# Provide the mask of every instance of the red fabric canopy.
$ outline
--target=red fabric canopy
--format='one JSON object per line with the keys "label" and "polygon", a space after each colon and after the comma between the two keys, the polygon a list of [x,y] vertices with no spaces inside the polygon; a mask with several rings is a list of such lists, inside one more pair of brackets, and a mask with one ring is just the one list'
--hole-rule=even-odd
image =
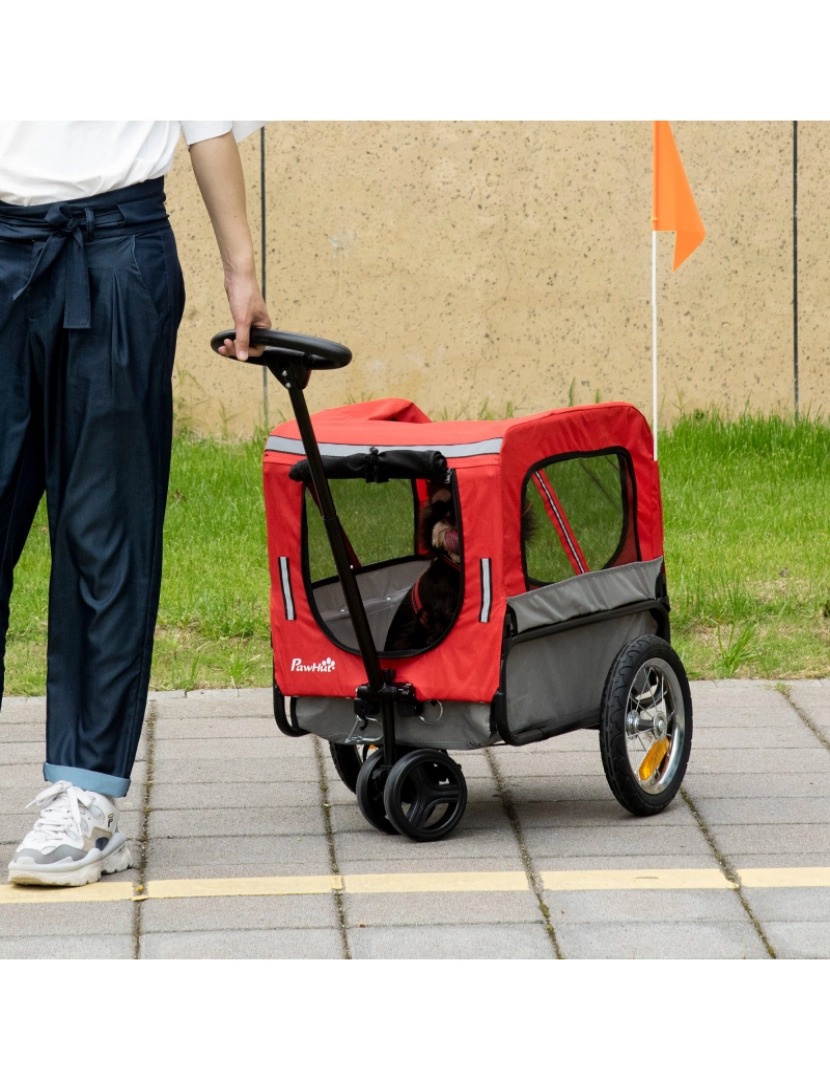
{"label": "red fabric canopy", "polygon": [[[421,698],[489,702],[498,687],[504,617],[507,598],[526,591],[521,549],[521,501],[523,485],[532,466],[558,455],[624,450],[632,462],[635,484],[633,503],[641,560],[650,560],[663,555],[662,510],[658,466],[653,460],[651,430],[641,413],[628,403],[611,403],[557,410],[510,420],[433,422],[413,403],[400,399],[386,399],[322,411],[311,418],[324,455],[327,446],[367,448],[411,447],[440,449],[456,473],[462,527],[465,571],[463,608],[446,638],[434,649],[412,658],[393,661],[397,680],[413,683]],[[288,479],[289,468],[304,456],[296,423],[291,420],[274,429],[264,456],[264,486],[271,579],[271,615],[276,681],[285,696],[340,696],[351,698],[366,678],[360,657],[334,644],[317,622],[309,604],[302,572],[302,531],[303,485]],[[489,619],[482,623],[482,582],[477,568],[482,560],[489,560],[491,587]],[[291,605],[286,606],[283,573],[290,583]],[[632,546],[623,561],[637,557]]]}

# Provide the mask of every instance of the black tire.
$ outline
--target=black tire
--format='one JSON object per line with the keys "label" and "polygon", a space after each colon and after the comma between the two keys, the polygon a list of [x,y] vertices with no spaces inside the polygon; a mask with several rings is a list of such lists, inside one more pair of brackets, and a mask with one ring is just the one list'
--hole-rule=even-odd
{"label": "black tire", "polygon": [[456,828],[464,813],[467,801],[467,785],[460,765],[444,752],[428,749],[419,749],[406,754],[391,768],[384,792],[384,804],[387,817],[399,833],[419,842],[435,841],[445,838]]}
{"label": "black tire", "polygon": [[370,754],[361,767],[357,779],[355,792],[359,808],[368,822],[380,831],[394,835],[398,831],[386,815],[384,803],[384,790],[389,772],[384,762],[384,751],[380,749]]}
{"label": "black tire", "polygon": [[350,791],[356,792],[358,777],[362,766],[367,756],[367,746],[341,744],[330,742],[329,747],[332,759],[338,776]]}
{"label": "black tire", "polygon": [[664,640],[652,635],[644,635],[627,644],[617,656],[607,678],[602,698],[599,737],[603,767],[612,793],[625,809],[638,816],[648,816],[661,812],[669,805],[679,790],[686,772],[692,741],[692,703],[688,679],[680,658]]}

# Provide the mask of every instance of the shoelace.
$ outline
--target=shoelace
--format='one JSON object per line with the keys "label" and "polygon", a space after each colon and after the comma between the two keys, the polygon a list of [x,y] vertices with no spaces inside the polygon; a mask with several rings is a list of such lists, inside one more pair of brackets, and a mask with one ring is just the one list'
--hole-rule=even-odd
{"label": "shoelace", "polygon": [[78,838],[83,835],[81,817],[81,805],[88,809],[92,804],[92,797],[67,781],[59,781],[42,792],[27,805],[27,809],[33,806],[38,807],[41,813],[31,832],[41,834],[48,840],[56,840],[67,833],[68,826],[74,823]]}

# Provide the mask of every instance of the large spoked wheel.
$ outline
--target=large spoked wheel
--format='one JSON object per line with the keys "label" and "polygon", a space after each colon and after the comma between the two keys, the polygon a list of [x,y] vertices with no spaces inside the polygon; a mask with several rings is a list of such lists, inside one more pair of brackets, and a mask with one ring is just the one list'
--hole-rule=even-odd
{"label": "large spoked wheel", "polygon": [[329,746],[332,759],[338,776],[351,792],[356,792],[358,777],[363,764],[368,754],[369,749],[368,745],[347,745],[330,742]]}
{"label": "large spoked wheel", "polygon": [[436,750],[420,749],[405,754],[391,769],[384,791],[384,804],[387,817],[399,833],[417,841],[434,841],[444,838],[454,830],[462,818],[467,802],[467,786],[460,766],[446,754]]}
{"label": "large spoked wheel", "polygon": [[379,830],[393,835],[398,831],[386,815],[384,803],[384,789],[390,773],[384,762],[384,752],[380,748],[369,755],[359,770],[355,791],[359,808],[367,821]]}
{"label": "large spoked wheel", "polygon": [[676,795],[684,777],[691,749],[692,731],[692,705],[688,679],[680,658],[664,640],[646,634],[621,649],[610,670],[603,694],[600,723],[600,746],[603,765],[610,788],[621,805],[636,816],[648,816],[664,810]]}

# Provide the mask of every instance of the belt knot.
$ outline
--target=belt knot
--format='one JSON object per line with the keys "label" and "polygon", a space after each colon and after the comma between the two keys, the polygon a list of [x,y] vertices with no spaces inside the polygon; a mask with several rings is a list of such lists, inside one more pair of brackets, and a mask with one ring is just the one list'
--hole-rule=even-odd
{"label": "belt knot", "polygon": [[91,322],[89,279],[84,239],[81,227],[85,224],[88,240],[94,235],[94,211],[87,207],[84,217],[68,213],[65,204],[55,204],[47,212],[44,220],[52,228],[52,233],[42,244],[27,282],[15,295],[15,300],[42,274],[57,260],[67,243],[72,243],[68,255],[70,262],[66,272],[64,319],[64,329],[89,329]]}
{"label": "belt knot", "polygon": [[56,232],[67,236],[77,231],[84,219],[78,216],[67,213],[65,204],[54,204],[49,210],[45,216],[45,220],[53,229]]}

